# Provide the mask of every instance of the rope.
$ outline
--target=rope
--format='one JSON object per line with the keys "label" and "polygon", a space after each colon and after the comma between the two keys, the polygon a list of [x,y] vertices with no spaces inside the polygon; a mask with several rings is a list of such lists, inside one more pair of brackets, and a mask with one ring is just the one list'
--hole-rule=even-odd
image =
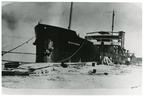
{"label": "rope", "polygon": [[35,37],[35,36],[31,38],[25,42],[12,49],[3,53],[2,56],[5,55],[5,54],[10,52],[18,48],[27,43]]}
{"label": "rope", "polygon": [[[32,53],[20,52],[10,52],[8,53],[17,54],[25,54],[32,55],[36,55],[36,53]],[[6,52],[8,51],[2,51],[2,53]]]}
{"label": "rope", "polygon": [[86,38],[84,41],[77,51],[75,51],[72,55],[67,58],[64,59],[58,62],[62,62],[67,60],[74,56],[82,47],[86,41]]}

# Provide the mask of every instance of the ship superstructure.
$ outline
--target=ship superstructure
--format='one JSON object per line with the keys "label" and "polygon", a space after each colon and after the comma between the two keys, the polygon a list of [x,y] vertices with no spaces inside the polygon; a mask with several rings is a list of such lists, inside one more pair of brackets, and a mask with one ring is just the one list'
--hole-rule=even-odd
{"label": "ship superstructure", "polygon": [[93,42],[94,46],[98,46],[99,52],[100,52],[100,56],[102,59],[105,55],[112,59],[115,63],[122,63],[125,59],[125,53],[124,44],[125,32],[121,31],[117,32],[101,31],[97,31],[99,32],[90,32],[86,34],[88,35],[84,37],[88,40],[88,41]]}

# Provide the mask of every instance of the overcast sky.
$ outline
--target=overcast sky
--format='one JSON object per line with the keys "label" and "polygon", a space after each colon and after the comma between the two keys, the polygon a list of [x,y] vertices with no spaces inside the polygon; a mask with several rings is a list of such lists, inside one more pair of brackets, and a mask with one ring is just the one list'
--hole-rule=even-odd
{"label": "overcast sky", "polygon": [[[125,48],[131,52],[134,52],[136,56],[141,57],[142,55],[142,11],[141,7],[136,5],[142,5],[138,3],[88,3],[84,3],[80,2],[82,3],[74,3],[73,10],[72,21],[72,25],[71,29],[76,31],[81,37],[85,36],[87,32],[104,31],[111,31],[112,11],[112,10],[116,10],[115,17],[115,22],[114,31],[125,31],[126,33],[125,44]],[[5,4],[10,2],[3,2],[2,11],[2,50],[9,50],[22,43],[35,35],[34,32],[34,28],[41,19],[43,20],[42,23],[45,24],[53,25],[66,28],[68,27],[69,16],[70,6],[70,2],[66,3],[67,2],[56,3],[42,2],[24,3],[22,2],[12,3],[5,5]],[[6,59],[19,60],[26,60],[35,61],[35,56],[20,55],[22,56],[16,55],[7,54],[2,58]],[[35,53],[35,46],[32,45],[33,41],[34,42],[34,39],[27,44],[13,51],[28,52]]]}

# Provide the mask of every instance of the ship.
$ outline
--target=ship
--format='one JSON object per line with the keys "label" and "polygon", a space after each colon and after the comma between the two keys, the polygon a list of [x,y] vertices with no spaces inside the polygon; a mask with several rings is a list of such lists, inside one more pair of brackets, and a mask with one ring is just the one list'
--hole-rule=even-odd
{"label": "ship", "polygon": [[80,62],[98,61],[99,59],[99,52],[97,46],[94,46],[92,42],[89,41],[78,36],[75,31],[62,28],[54,26],[46,25],[42,24],[38,24],[35,28],[36,36],[36,40],[34,43],[35,46],[36,44],[36,62],[72,62],[77,62],[82,61]]}
{"label": "ship", "polygon": [[36,46],[36,62],[97,62],[102,63],[100,62],[104,56],[108,56],[113,62],[118,63],[124,63],[124,62],[126,58],[126,51],[124,48],[124,44],[125,32],[121,31],[117,32],[113,32],[114,26],[114,18],[115,14],[113,9],[112,22],[112,31],[104,31],[92,32],[88,32],[84,39],[78,36],[76,32],[77,31],[71,30],[71,23],[72,7],[73,3],[71,3],[71,8],[70,13],[69,24],[68,29],[55,26],[38,23],[35,27],[36,40],[35,41],[33,44]]}
{"label": "ship", "polygon": [[[130,56],[129,50],[124,49],[125,36],[125,32],[123,31],[114,32],[114,19],[115,13],[113,9],[112,20],[112,30],[110,31],[104,31],[88,32],[84,38],[80,37],[75,31],[71,29],[72,7],[73,3],[71,3],[71,8],[70,13],[69,24],[68,29],[56,26],[44,24],[38,22],[34,29],[35,31],[35,36],[18,46],[8,51],[3,51],[3,52],[2,56],[7,53],[26,54],[31,54],[33,53],[14,52],[10,52],[18,48],[27,43],[35,37],[36,38],[33,44],[34,45],[36,46],[36,63],[34,62],[30,62],[12,61],[2,60],[10,63],[4,63],[2,74],[3,76],[12,75],[26,75],[32,74],[35,70],[42,69],[48,67],[52,64],[57,64],[61,63],[62,68],[66,68],[68,63],[66,64],[63,62],[75,62],[70,64],[79,64],[85,65],[88,62],[92,62],[92,66],[95,66],[95,63],[99,64],[103,64],[102,61],[103,61],[105,56],[106,56],[111,60],[113,64],[127,64],[126,62],[129,57],[131,58],[131,62],[136,63],[136,58],[133,53]],[[34,66],[41,63],[42,67],[38,66],[40,68],[33,68],[29,66]],[[21,67],[23,66],[27,67],[25,68]],[[52,62],[53,63],[46,63],[48,62]],[[48,64],[48,66],[44,65]],[[85,62],[87,62],[86,63],[82,63]],[[16,70],[19,69],[21,70]]]}

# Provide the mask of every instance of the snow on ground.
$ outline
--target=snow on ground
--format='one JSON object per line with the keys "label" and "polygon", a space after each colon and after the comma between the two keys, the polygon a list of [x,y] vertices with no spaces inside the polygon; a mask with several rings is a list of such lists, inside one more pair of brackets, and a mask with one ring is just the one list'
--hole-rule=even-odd
{"label": "snow on ground", "polygon": [[[90,66],[86,66],[70,65],[66,68],[60,67],[61,66],[50,67],[35,71],[36,75],[24,76],[2,76],[2,85],[4,88],[8,88],[25,89],[23,88],[30,89],[99,89],[101,88],[110,89],[129,88],[127,89],[141,88],[142,82],[142,67],[140,66],[128,66],[124,65],[112,66],[102,65]],[[96,69],[96,73],[94,74],[88,74],[94,69]]]}

